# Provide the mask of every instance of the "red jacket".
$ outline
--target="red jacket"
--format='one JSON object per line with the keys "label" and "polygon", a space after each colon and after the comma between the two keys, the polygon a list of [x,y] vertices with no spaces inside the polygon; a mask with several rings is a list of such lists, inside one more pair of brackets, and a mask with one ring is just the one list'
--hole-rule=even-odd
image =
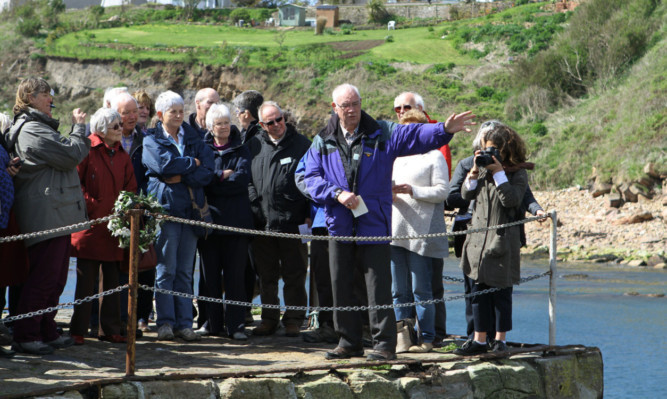
{"label": "red jacket", "polygon": [[[443,155],[447,163],[448,167],[448,177],[451,182],[451,172],[452,158],[450,148],[448,144],[445,145],[439,148],[439,150]],[[432,120],[428,114],[424,111],[422,111],[425,115],[429,123],[437,123],[437,120]]]}
{"label": "red jacket", "polygon": [[[119,143],[112,148],[108,147],[98,135],[92,133],[89,137],[91,141],[90,153],[77,167],[84,196],[86,203],[88,216],[91,220],[106,216],[112,213],[114,204],[121,191],[136,192],[137,185],[130,157],[122,148]],[[80,258],[104,261],[120,261],[123,257],[123,249],[119,248],[118,238],[112,237],[106,223],[93,225],[90,229],[71,234],[72,256]]]}

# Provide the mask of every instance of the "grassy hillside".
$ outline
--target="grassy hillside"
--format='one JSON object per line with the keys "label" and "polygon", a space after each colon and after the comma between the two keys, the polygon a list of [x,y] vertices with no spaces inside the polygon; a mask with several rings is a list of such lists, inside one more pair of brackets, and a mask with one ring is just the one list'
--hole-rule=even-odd
{"label": "grassy hillside", "polygon": [[[393,98],[402,91],[411,90],[423,94],[430,116],[442,121],[452,112],[471,109],[483,120],[493,118],[505,120],[519,131],[526,140],[537,169],[531,173],[534,187],[545,189],[586,183],[594,167],[601,175],[637,178],[646,160],[665,165],[667,148],[667,122],[664,109],[667,98],[664,15],[666,6],[660,0],[587,0],[574,13],[554,14],[548,8],[551,2],[524,5],[482,17],[394,31],[388,33],[384,28],[357,30],[347,27],[315,35],[311,29],[253,29],[232,27],[228,9],[194,17],[200,24],[183,24],[174,20],[177,10],[140,7],[106,11],[105,18],[114,13],[120,18],[114,23],[90,22],[91,11],[66,13],[51,31],[42,28],[32,42],[38,49],[31,57],[37,67],[46,55],[82,60],[114,60],[125,84],[134,78],[155,75],[178,86],[164,87],[179,90],[202,84],[201,76],[213,66],[229,80],[230,93],[255,87],[291,111],[304,134],[315,135],[330,111],[330,93],[334,86],[347,80],[361,88],[365,110],[378,118],[393,119]],[[470,135],[457,135],[452,144],[454,160],[470,155]],[[10,87],[18,80],[16,69],[8,72],[7,60],[0,69]],[[8,109],[13,100],[7,85],[0,92],[0,108]],[[91,113],[100,99],[99,90],[89,99],[77,99],[76,106],[90,103]],[[164,62],[164,67],[151,66],[142,71],[140,60]],[[3,42],[0,51],[13,54],[13,46]],[[57,99],[65,110],[71,106],[63,99]],[[1,28],[12,29],[9,20]],[[10,35],[18,43],[26,40]]]}

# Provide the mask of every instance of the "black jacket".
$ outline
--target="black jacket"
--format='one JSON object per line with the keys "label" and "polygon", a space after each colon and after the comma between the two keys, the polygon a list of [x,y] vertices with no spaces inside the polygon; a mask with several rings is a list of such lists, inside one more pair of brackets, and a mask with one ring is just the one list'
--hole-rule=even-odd
{"label": "black jacket", "polygon": [[245,144],[251,139],[251,138],[255,136],[260,132],[262,131],[261,126],[260,127],[258,120],[253,120],[255,121],[251,121],[247,129],[243,129],[241,132],[241,139],[244,145]]}
{"label": "black jacket", "polygon": [[299,133],[291,126],[287,124],[287,130],[283,139],[276,146],[270,139],[267,133],[263,130],[252,138],[247,143],[252,158],[251,169],[252,178],[249,187],[249,194],[256,228],[261,229],[294,233],[298,232],[297,226],[304,223],[309,211],[307,200],[298,189],[295,183],[294,174],[299,161],[310,147],[311,141]]}
{"label": "black jacket", "polygon": [[[205,141],[214,153],[214,177],[211,183],[204,188],[211,211],[214,223],[226,226],[253,229],[253,223],[248,190],[248,185],[250,181],[250,167],[251,159],[249,149],[242,145],[238,130],[230,132],[230,147],[222,151],[215,149],[213,137],[209,134],[205,136]],[[235,171],[227,179],[221,180],[223,172],[228,169]],[[237,234],[219,230],[214,230],[218,234]]]}

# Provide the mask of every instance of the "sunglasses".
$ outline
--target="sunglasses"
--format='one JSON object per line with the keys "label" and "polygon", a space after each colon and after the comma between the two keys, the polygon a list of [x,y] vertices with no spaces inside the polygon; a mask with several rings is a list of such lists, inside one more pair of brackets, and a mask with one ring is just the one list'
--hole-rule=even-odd
{"label": "sunglasses", "polygon": [[407,105],[397,106],[394,107],[394,111],[397,113],[399,113],[402,111],[400,110],[408,111],[412,109],[412,106],[408,104]]}
{"label": "sunglasses", "polygon": [[112,126],[107,127],[109,128],[107,129],[116,130],[121,128],[121,124],[116,124]]}
{"label": "sunglasses", "polygon": [[276,120],[263,122],[262,123],[267,126],[272,126],[275,124],[279,123],[283,121],[283,117],[282,116],[275,119]]}

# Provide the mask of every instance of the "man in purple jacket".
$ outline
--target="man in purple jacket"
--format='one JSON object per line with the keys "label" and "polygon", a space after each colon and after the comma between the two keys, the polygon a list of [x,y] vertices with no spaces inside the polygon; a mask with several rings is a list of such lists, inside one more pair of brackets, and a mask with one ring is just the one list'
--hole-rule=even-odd
{"label": "man in purple jacket", "polygon": [[[342,84],[334,89],[332,106],[335,113],[327,125],[314,139],[308,154],[305,175],[305,184],[314,201],[324,205],[327,227],[331,236],[345,236],[366,237],[391,235],[392,169],[395,157],[424,153],[448,143],[456,131],[471,131],[466,127],[472,123],[473,113],[452,114],[445,123],[400,125],[388,122],[377,121],[361,110],[361,97],[357,88],[349,84]],[[334,306],[358,306],[361,302],[352,291],[355,268],[361,270],[365,278],[369,306],[392,304],[389,241],[331,241],[329,247]],[[362,314],[351,311],[334,311],[334,327],[340,338],[337,348],[326,353],[326,358],[332,360],[364,355],[362,343]],[[392,309],[369,310],[374,350],[367,356],[368,360],[395,360],[396,336],[396,320]],[[366,206],[367,212],[360,212]]]}

